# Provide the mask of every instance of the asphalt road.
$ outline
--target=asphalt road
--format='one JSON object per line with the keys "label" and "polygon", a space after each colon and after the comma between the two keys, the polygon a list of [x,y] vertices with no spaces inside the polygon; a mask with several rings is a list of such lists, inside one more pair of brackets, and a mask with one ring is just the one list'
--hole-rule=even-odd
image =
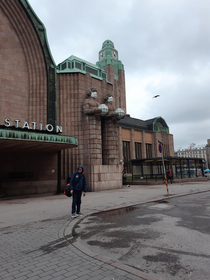
{"label": "asphalt road", "polygon": [[173,198],[167,198],[163,201],[143,204],[118,210],[109,211],[89,216],[80,222],[74,229],[74,235],[78,241],[92,251],[108,257],[115,260],[119,260],[123,263],[127,264],[145,272],[153,272],[164,280],[175,279],[208,280],[210,277],[210,191],[204,193],[196,194]]}

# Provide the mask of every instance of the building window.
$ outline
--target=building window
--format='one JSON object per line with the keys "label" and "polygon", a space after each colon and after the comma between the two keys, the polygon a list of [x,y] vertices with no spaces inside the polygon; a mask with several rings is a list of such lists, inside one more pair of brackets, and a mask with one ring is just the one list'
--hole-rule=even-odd
{"label": "building window", "polygon": [[102,73],[102,78],[106,80],[106,73]]}
{"label": "building window", "polygon": [[80,69],[82,69],[81,63],[77,62],[76,60],[75,63],[75,68]]}
{"label": "building window", "polygon": [[141,143],[135,142],[135,151],[136,159],[142,159],[142,152]]}
{"label": "building window", "polygon": [[124,173],[131,173],[131,169],[130,156],[130,142],[126,141],[123,141],[123,150],[124,166]]}
{"label": "building window", "polygon": [[66,69],[66,64],[65,62],[62,66],[62,70]]}
{"label": "building window", "polygon": [[96,76],[98,75],[98,71],[97,70],[92,68],[88,66],[86,66],[86,72],[87,72]]}
{"label": "building window", "polygon": [[152,158],[152,144],[146,144],[146,158]]}

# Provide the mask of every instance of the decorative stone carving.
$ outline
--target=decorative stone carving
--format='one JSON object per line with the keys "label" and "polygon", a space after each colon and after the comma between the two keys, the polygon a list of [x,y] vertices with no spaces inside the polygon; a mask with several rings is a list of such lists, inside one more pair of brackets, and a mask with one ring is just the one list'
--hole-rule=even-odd
{"label": "decorative stone carving", "polygon": [[100,105],[99,102],[96,101],[97,96],[97,92],[96,88],[92,87],[88,89],[87,94],[87,98],[84,100],[83,105],[83,109],[85,114],[88,115],[95,114],[100,115],[102,111],[102,110],[97,107]]}
{"label": "decorative stone carving", "polygon": [[108,108],[109,111],[107,115],[105,116],[107,117],[111,117],[118,118],[118,113],[116,113],[114,107],[112,103],[113,101],[113,97],[111,93],[107,94],[107,95],[104,100],[105,104]]}

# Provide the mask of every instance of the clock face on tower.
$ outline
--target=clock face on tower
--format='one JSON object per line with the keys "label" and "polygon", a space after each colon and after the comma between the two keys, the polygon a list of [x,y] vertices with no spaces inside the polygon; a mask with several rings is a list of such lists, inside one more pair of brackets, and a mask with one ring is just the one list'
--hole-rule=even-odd
{"label": "clock face on tower", "polygon": [[101,51],[100,56],[100,60],[104,59],[105,56],[103,51],[102,53]]}
{"label": "clock face on tower", "polygon": [[115,51],[112,51],[112,56],[113,58],[117,58],[117,55]]}

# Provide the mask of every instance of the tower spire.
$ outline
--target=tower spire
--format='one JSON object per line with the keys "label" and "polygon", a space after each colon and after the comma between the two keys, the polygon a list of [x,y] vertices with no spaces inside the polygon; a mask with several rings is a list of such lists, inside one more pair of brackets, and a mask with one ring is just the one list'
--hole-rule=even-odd
{"label": "tower spire", "polygon": [[115,49],[114,44],[111,40],[107,40],[102,43],[102,48],[99,52],[99,61],[95,64],[99,67],[104,70],[104,67],[107,65],[113,65],[114,67],[114,77],[117,81],[118,79],[118,70],[124,70],[124,66],[120,60],[118,60],[118,51]]}

